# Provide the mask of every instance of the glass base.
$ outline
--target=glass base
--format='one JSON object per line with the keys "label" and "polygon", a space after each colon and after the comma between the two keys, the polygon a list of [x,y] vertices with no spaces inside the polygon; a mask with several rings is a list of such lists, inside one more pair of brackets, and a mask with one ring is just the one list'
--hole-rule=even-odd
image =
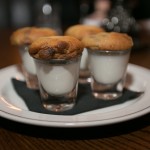
{"label": "glass base", "polygon": [[56,112],[60,112],[68,110],[73,108],[75,104],[77,94],[76,90],[77,92],[77,84],[76,87],[69,93],[68,93],[61,95],[52,95],[46,92],[42,86],[40,86],[41,101],[44,108],[51,111]]}
{"label": "glass base", "polygon": [[38,90],[39,89],[38,80],[36,75],[29,75],[29,73],[27,77],[26,75],[26,83],[27,87],[34,90]]}
{"label": "glass base", "polygon": [[114,100],[122,96],[122,93],[101,93],[93,92],[93,96],[98,99],[107,100]]}
{"label": "glass base", "polygon": [[79,78],[79,83],[82,84],[89,84],[91,82],[91,78],[90,77],[88,78]]}
{"label": "glass base", "polygon": [[27,79],[26,82],[27,87],[34,90],[38,90],[39,89],[37,77],[35,76],[31,76],[33,77],[29,76],[31,77]]}
{"label": "glass base", "polygon": [[82,70],[81,68],[79,75],[79,83],[82,84],[86,84],[91,82],[91,79],[89,70]]}
{"label": "glass base", "polygon": [[75,100],[74,97],[68,97],[67,95],[63,96],[58,96],[60,97],[48,95],[48,99],[42,99],[42,104],[44,108],[51,111],[58,112],[65,111],[73,108],[75,104]]}
{"label": "glass base", "polygon": [[73,108],[75,104],[74,103],[72,104],[64,104],[66,103],[62,104],[56,104],[58,105],[54,104],[51,104],[43,103],[43,107],[48,110],[55,112],[60,112],[72,109]]}
{"label": "glass base", "polygon": [[38,80],[37,76],[29,73],[23,68],[23,73],[25,78],[26,84],[29,89],[38,90],[39,88]]}
{"label": "glass base", "polygon": [[92,92],[93,96],[97,99],[108,100],[114,100],[122,96],[123,86],[123,80],[118,81],[117,83],[111,84],[107,84],[97,83],[93,78],[91,84]]}

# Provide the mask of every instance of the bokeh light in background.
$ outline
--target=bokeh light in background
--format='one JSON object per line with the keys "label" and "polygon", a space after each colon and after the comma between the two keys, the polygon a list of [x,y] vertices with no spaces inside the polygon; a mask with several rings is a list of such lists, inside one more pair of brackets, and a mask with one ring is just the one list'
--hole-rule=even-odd
{"label": "bokeh light in background", "polygon": [[[50,19],[50,16],[53,16],[55,19],[50,22],[49,20],[49,24],[47,24],[45,23],[45,26],[47,25],[47,26],[51,24],[53,22],[54,23],[56,20],[59,21],[60,24],[63,30],[69,26],[75,24],[79,23],[81,19],[88,15],[94,11],[94,0],[0,0],[0,28],[18,28],[23,26],[33,26],[38,24],[39,25],[41,22],[46,20],[46,18]],[[112,11],[112,17],[111,18],[106,18],[103,20],[104,24],[107,24],[107,28],[110,29],[111,31],[112,29],[119,32],[123,29],[126,32],[127,29],[129,24],[134,24],[134,21],[136,21],[133,19],[134,17],[136,20],[149,19],[150,18],[150,9],[149,9],[150,1],[148,0],[124,0],[123,4],[124,3],[123,6],[128,9],[128,13],[124,10],[124,8],[118,5],[117,7],[115,8],[115,11]],[[122,29],[120,28],[120,21],[119,20],[127,20],[121,25]],[[117,0],[110,0],[112,2],[112,4],[115,4]],[[132,18],[128,16],[128,13],[133,16],[133,18]],[[44,19],[42,20],[41,18],[43,17]],[[57,17],[54,17],[57,16]]]}

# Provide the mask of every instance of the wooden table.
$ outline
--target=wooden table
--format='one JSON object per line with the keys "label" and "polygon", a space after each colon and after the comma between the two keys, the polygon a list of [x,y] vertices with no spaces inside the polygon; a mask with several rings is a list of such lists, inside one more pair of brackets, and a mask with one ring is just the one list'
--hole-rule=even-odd
{"label": "wooden table", "polygon": [[[92,150],[112,150],[110,149],[119,150],[134,150],[132,149],[141,150],[150,150],[150,114],[128,121],[111,125],[93,127],[81,128],[63,128],[43,127],[25,124],[12,121],[5,119],[1,117],[0,120],[0,150],[30,150],[28,149],[35,150],[49,150],[53,149],[58,150],[75,150],[79,149]],[[20,63],[20,58],[17,49],[11,46],[9,42],[9,37],[12,32],[8,30],[0,31],[0,68],[2,68],[13,64]],[[135,51],[137,50],[132,51],[131,55],[130,62],[150,69],[150,48]]]}

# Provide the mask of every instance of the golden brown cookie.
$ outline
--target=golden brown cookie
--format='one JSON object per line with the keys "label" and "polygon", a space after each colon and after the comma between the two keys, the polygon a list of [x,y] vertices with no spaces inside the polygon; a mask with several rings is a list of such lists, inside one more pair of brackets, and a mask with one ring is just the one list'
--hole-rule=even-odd
{"label": "golden brown cookie", "polygon": [[50,36],[57,35],[57,32],[55,30],[48,28],[28,27],[23,27],[25,28],[21,28],[13,32],[13,34],[12,34],[10,39],[13,46],[14,45],[18,46],[23,45],[29,45],[38,38],[41,37],[46,36],[44,37]]}
{"label": "golden brown cookie", "polygon": [[67,29],[64,34],[69,36],[73,36],[79,39],[80,40],[82,40],[82,38],[89,35],[96,34],[102,32],[104,32],[104,29],[102,28],[90,25],[75,25],[73,26],[72,26]]}
{"label": "golden brown cookie", "polygon": [[89,36],[82,39],[82,41],[85,47],[90,49],[93,50],[127,50],[129,49],[133,46],[133,42],[132,38],[128,35],[123,33],[111,32],[104,32],[102,33],[101,33],[94,35]]}
{"label": "golden brown cookie", "polygon": [[38,59],[47,59],[45,60],[54,59],[69,59],[77,57],[82,54],[83,48],[84,47],[82,43],[82,42],[75,38],[70,36],[53,36],[49,37],[43,37],[38,39],[31,44],[29,48],[29,52],[32,57]]}

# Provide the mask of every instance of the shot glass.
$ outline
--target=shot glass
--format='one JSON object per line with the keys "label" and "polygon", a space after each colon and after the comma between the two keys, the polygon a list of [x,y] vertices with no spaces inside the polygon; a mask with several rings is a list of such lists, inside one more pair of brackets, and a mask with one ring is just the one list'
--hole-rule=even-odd
{"label": "shot glass", "polygon": [[79,77],[79,83],[83,84],[90,83],[91,82],[91,78],[88,64],[88,53],[87,48],[84,48],[81,58],[80,68]]}
{"label": "shot glass", "polygon": [[130,54],[130,49],[126,50],[97,50],[95,51],[88,49],[89,55],[89,63],[91,75],[92,79],[91,84],[92,93],[95,98],[106,100],[112,100],[120,97],[121,96],[122,96],[124,85],[125,78],[126,74],[126,69],[127,67]]}
{"label": "shot glass", "polygon": [[33,58],[29,55],[28,50],[30,45],[36,40],[41,37],[47,37],[55,35],[57,35],[57,32],[54,30],[50,28],[34,27],[23,27],[18,29],[13,32],[10,38],[11,44],[15,46],[19,49],[22,61],[22,67],[23,73],[26,83],[27,87],[31,89],[38,89],[38,84],[37,79],[35,66]]}
{"label": "shot glass", "polygon": [[[91,25],[82,25],[84,24],[80,25],[79,24],[71,26],[65,31],[65,35],[67,35],[75,37],[81,41],[84,37],[95,34],[102,32],[104,32],[104,29],[100,27],[98,27]],[[79,78],[79,83],[83,84],[87,84],[91,82],[91,78],[89,69],[88,64],[88,52],[86,47],[85,47],[82,54],[81,59],[80,67]]]}
{"label": "shot glass", "polygon": [[53,112],[58,112],[68,110],[72,108],[75,104],[77,95],[78,87],[79,68],[80,64],[80,57],[78,57],[68,60],[59,59],[43,60],[35,59],[37,74],[39,80],[39,84],[41,97],[42,105],[48,110],[55,111]]}
{"label": "shot glass", "polygon": [[28,45],[24,45],[20,47],[19,50],[22,62],[22,68],[26,83],[27,87],[31,89],[39,89],[37,76],[36,73],[36,69],[35,64],[33,58],[29,55],[28,51],[29,47]]}

